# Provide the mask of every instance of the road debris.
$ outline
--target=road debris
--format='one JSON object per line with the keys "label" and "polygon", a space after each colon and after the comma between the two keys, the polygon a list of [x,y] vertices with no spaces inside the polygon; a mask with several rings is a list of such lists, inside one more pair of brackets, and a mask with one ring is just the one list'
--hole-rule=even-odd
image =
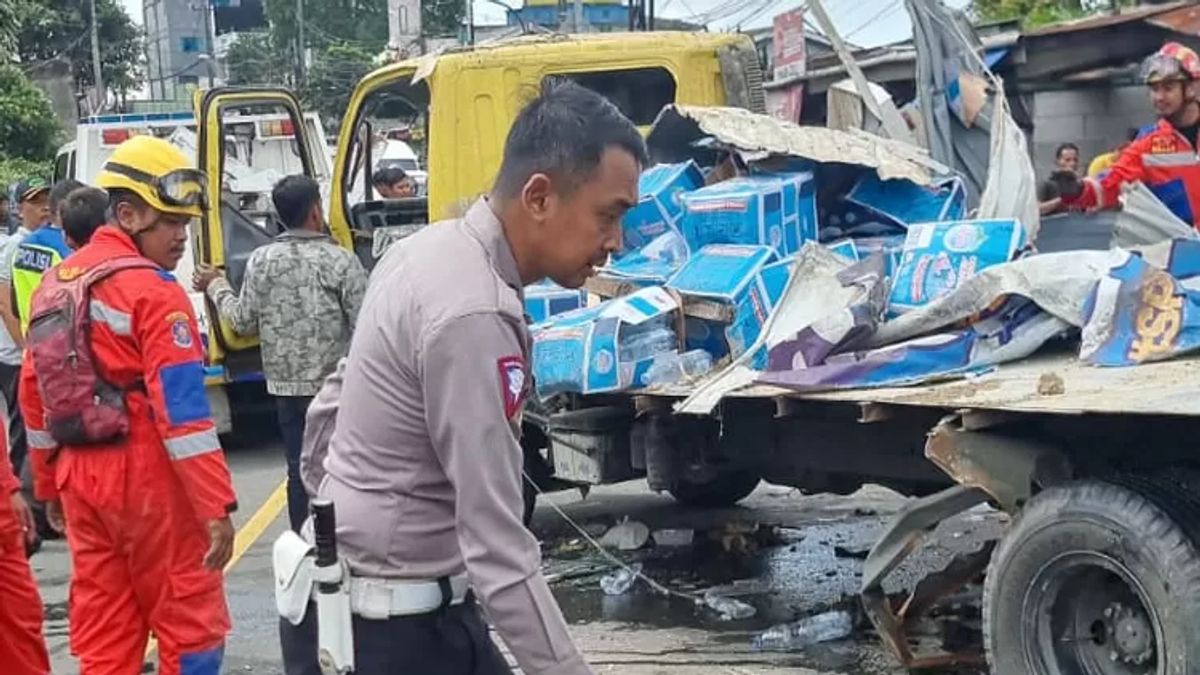
{"label": "road debris", "polygon": [[846,610],[837,610],[807,617],[789,624],[780,624],[769,629],[754,637],[751,644],[756,651],[799,651],[816,644],[844,639],[852,634],[854,627],[854,617]]}
{"label": "road debris", "polygon": [[650,530],[645,524],[638,521],[632,521],[627,518],[620,523],[606,532],[600,540],[602,547],[624,551],[632,551],[642,548],[648,541],[650,537]]}
{"label": "road debris", "polygon": [[654,531],[652,536],[656,546],[663,547],[682,547],[689,546],[693,543],[695,533],[693,529],[662,529]]}
{"label": "road debris", "polygon": [[635,563],[629,566],[617,569],[612,573],[601,578],[600,582],[600,586],[602,590],[606,595],[613,596],[623,595],[630,590],[636,581],[642,570],[642,563]]}
{"label": "road debris", "polygon": [[865,560],[868,556],[870,552],[870,548],[862,549],[851,549],[838,545],[834,547],[834,553],[837,558],[847,558]]}
{"label": "road debris", "polygon": [[711,589],[702,596],[704,605],[718,613],[723,621],[739,620],[753,618],[757,612],[755,607],[735,599],[713,593]]}

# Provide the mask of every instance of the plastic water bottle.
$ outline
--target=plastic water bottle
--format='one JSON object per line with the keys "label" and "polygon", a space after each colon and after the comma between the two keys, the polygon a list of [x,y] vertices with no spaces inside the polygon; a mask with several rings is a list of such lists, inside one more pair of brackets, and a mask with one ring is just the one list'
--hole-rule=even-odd
{"label": "plastic water bottle", "polygon": [[696,349],[681,354],[675,351],[657,354],[653,363],[647,371],[644,383],[648,385],[665,385],[697,378],[712,370],[712,357],[706,350]]}
{"label": "plastic water bottle", "polygon": [[798,651],[819,643],[844,639],[852,634],[854,626],[854,620],[850,613],[844,610],[839,610],[811,616],[789,624],[782,624],[772,627],[752,639],[752,648],[758,651]]}
{"label": "plastic water bottle", "polygon": [[674,350],[677,342],[674,331],[664,326],[656,326],[649,330],[631,334],[627,337],[623,335],[620,350],[620,356],[623,362],[632,363],[653,357],[657,354]]}
{"label": "plastic water bottle", "polygon": [[738,620],[752,618],[756,613],[756,607],[735,599],[707,592],[704,596],[704,604],[711,609],[718,613],[722,621]]}
{"label": "plastic water bottle", "polygon": [[642,563],[635,563],[627,567],[623,567],[616,570],[613,573],[606,575],[600,579],[600,586],[605,595],[614,596],[625,594],[632,587],[642,570]]}

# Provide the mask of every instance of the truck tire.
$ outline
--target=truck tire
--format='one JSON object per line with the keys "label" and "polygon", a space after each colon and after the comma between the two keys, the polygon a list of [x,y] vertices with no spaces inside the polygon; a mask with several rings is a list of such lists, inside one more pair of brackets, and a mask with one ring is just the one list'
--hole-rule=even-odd
{"label": "truck tire", "polygon": [[715,478],[707,482],[699,483],[681,479],[672,483],[668,490],[673,497],[682,504],[693,507],[725,507],[734,505],[751,494],[760,482],[759,474],[745,470],[737,470],[718,473]]}
{"label": "truck tire", "polygon": [[1195,510],[1195,498],[1162,482],[1142,478],[1135,481],[1082,481],[1046,490],[1028,503],[993,555],[984,588],[983,625],[988,661],[995,675],[1132,675],[1139,672],[1178,675],[1200,672],[1200,560],[1200,550],[1184,523],[1192,527],[1187,515]]}

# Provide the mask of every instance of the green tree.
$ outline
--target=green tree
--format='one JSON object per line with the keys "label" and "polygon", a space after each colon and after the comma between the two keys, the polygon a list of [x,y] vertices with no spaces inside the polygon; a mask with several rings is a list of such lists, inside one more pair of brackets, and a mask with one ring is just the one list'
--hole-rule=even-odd
{"label": "green tree", "polygon": [[374,68],[373,53],[359,46],[347,43],[335,43],[314,51],[313,61],[302,90],[302,95],[306,109],[319,113],[326,124],[334,128],[340,124],[348,105],[350,96],[356,83]]}
{"label": "green tree", "polygon": [[41,90],[34,86],[19,68],[10,64],[0,64],[0,156],[7,159],[18,158],[34,161],[43,161],[52,157],[60,128],[48,98]]}
{"label": "green tree", "polygon": [[[1024,27],[1034,27],[1079,18],[1110,9],[1114,6],[1114,0],[971,0],[971,9],[976,18],[985,22],[1019,19]],[[1132,6],[1136,4],[1136,0],[1115,0],[1121,6]]]}
{"label": "green tree", "polygon": [[292,79],[292,67],[287,45],[277,45],[272,35],[267,32],[242,33],[229,48],[226,59],[228,66],[228,82],[232,85],[289,85]]}
{"label": "green tree", "polygon": [[[27,67],[36,67],[39,63],[59,58],[67,59],[71,64],[76,82],[82,86],[92,86],[94,82],[90,37],[91,17],[87,0],[8,0],[17,8],[16,37],[16,54]],[[144,43],[142,30],[135,24],[116,0],[95,0],[101,57],[101,71],[107,88],[122,95],[138,88],[142,80],[141,64]]]}

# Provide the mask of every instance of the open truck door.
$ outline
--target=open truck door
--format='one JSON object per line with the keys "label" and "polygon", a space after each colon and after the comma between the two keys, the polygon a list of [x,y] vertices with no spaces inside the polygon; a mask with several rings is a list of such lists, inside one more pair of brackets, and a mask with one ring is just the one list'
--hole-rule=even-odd
{"label": "open truck door", "polygon": [[[270,194],[275,184],[286,175],[301,174],[316,178],[314,157],[325,148],[315,148],[297,97],[284,89],[224,87],[197,91],[194,100],[197,128],[196,145],[197,167],[207,175],[209,208],[192,240],[195,261],[222,269],[234,289],[240,291],[251,252],[281,233],[283,226],[275,213]],[[262,371],[257,336],[238,335],[227,322],[220,320],[211,301],[204,300],[209,329],[208,355],[212,365],[224,365],[227,379],[234,380]]]}

